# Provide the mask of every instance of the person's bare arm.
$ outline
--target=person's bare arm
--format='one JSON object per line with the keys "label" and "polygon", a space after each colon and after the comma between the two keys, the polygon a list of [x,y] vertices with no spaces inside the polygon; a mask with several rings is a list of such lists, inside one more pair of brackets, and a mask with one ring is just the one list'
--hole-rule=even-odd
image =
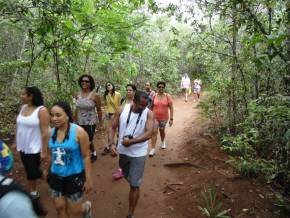
{"label": "person's bare arm", "polygon": [[73,116],[72,117],[74,122],[77,123],[78,118],[79,114],[79,110],[78,110],[76,106],[75,108],[76,104],[75,106],[76,102],[77,98],[78,98],[78,94],[75,94],[73,97],[74,108],[72,109],[74,109],[73,112]]}
{"label": "person's bare arm", "polygon": [[149,110],[147,116],[147,120],[145,126],[144,133],[135,138],[131,139],[130,139],[126,137],[123,139],[122,144],[126,147],[128,147],[134,144],[138,143],[143,142],[151,138],[152,136],[154,124],[154,119],[153,112]]}
{"label": "person's bare arm", "polygon": [[44,166],[43,173],[43,179],[46,180],[48,175],[50,171],[52,157],[51,156],[51,151],[48,147],[48,154],[47,152],[46,162]]}
{"label": "person's bare arm", "polygon": [[170,116],[169,125],[172,126],[173,124],[173,113],[174,111],[173,106],[173,102],[171,98],[171,104],[169,106]]}
{"label": "person's bare arm", "polygon": [[41,157],[42,159],[46,158],[48,149],[49,133],[49,122],[50,118],[48,110],[46,107],[42,107],[39,111],[39,116],[40,124],[39,122],[40,127],[42,142],[42,148]]}
{"label": "person's bare arm", "polygon": [[86,193],[90,192],[92,188],[92,181],[91,176],[92,172],[91,168],[90,151],[89,146],[90,144],[88,135],[83,128],[79,127],[77,129],[77,139],[79,143],[85,167],[85,171],[86,179],[85,186],[84,186]]}
{"label": "person's bare arm", "polygon": [[116,144],[115,146],[114,142],[114,139],[117,129],[119,125],[119,121],[121,112],[119,109],[114,115],[108,128],[108,141],[110,146],[111,144],[111,152],[112,156],[117,156]]}
{"label": "person's bare arm", "polygon": [[101,128],[103,125],[103,119],[102,114],[101,103],[101,99],[99,95],[97,94],[95,94],[95,100],[96,108],[98,116],[98,118],[100,126]]}

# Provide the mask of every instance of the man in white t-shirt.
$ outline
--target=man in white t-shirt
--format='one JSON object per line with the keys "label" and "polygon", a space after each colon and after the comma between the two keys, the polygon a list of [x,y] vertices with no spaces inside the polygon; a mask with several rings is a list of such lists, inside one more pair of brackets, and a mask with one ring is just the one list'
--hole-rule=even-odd
{"label": "man in white t-shirt", "polygon": [[[133,104],[126,104],[122,111],[118,111],[114,116],[108,131],[109,139],[111,146],[113,156],[117,156],[119,152],[119,164],[124,176],[130,185],[129,202],[129,206],[127,218],[133,218],[134,213],[139,197],[141,183],[143,178],[143,174],[145,165],[145,161],[147,157],[148,141],[152,137],[154,120],[152,111],[148,109],[148,93],[141,91],[137,91],[134,97]],[[118,145],[114,145],[114,138],[117,128],[119,128],[118,141]]]}
{"label": "man in white t-shirt", "polygon": [[191,82],[190,83],[190,78],[189,78],[187,73],[185,73],[182,78],[181,81],[181,88],[185,95],[185,102],[189,101],[188,100],[188,96]]}

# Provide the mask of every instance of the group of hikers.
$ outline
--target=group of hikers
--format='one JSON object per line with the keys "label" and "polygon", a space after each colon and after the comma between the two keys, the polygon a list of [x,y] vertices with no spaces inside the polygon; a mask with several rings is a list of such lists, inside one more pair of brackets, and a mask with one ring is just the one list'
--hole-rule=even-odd
{"label": "group of hikers", "polygon": [[[59,218],[69,217],[69,213],[86,218],[92,217],[92,201],[83,200],[84,193],[89,193],[93,188],[92,171],[92,163],[96,161],[98,157],[93,140],[97,128],[105,128],[107,133],[106,138],[107,144],[103,147],[102,155],[110,154],[114,157],[119,156],[119,168],[114,174],[115,180],[124,177],[130,185],[129,200],[129,206],[127,218],[132,218],[138,201],[149,143],[151,137],[151,149],[149,149],[149,157],[153,157],[156,153],[156,147],[158,131],[161,139],[160,149],[166,149],[165,128],[167,124],[173,126],[173,101],[171,95],[165,92],[166,84],[163,80],[156,83],[157,91],[153,91],[151,84],[147,82],[144,86],[143,91],[137,89],[134,84],[126,84],[126,94],[123,98],[111,81],[106,83],[103,97],[106,110],[104,118],[101,106],[102,99],[96,89],[95,81],[91,75],[86,74],[79,77],[78,82],[80,90],[73,98],[73,108],[68,102],[62,101],[55,102],[50,109],[44,106],[44,100],[41,92],[36,86],[28,86],[21,91],[20,98],[23,104],[16,120],[16,134],[14,147],[19,152],[26,176],[28,193],[23,190],[19,193],[15,191],[8,195],[5,190],[5,184],[9,186],[12,180],[6,176],[12,166],[13,157],[11,152],[4,142],[0,141],[0,148],[6,149],[0,156],[0,214],[4,217],[35,217],[45,214],[45,210],[39,203],[40,195],[37,188],[37,180],[42,178],[46,180]],[[15,209],[14,201],[21,200],[21,205],[17,205],[20,209]],[[184,88],[187,94],[188,88]]]}
{"label": "group of hikers", "polygon": [[190,79],[187,73],[185,73],[182,78],[181,81],[181,87],[184,93],[185,98],[185,102],[189,101],[188,100],[188,96],[191,92],[191,90],[193,90],[194,96],[194,102],[197,101],[199,101],[200,97],[201,88],[202,84],[202,81],[199,79],[195,79],[192,85]]}

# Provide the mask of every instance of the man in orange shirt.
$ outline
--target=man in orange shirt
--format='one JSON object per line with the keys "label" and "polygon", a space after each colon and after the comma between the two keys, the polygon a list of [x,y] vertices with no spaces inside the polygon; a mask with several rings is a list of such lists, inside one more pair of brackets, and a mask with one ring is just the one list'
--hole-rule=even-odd
{"label": "man in orange shirt", "polygon": [[[161,139],[161,143],[160,147],[163,149],[167,148],[166,147],[165,140],[165,128],[168,121],[169,119],[169,126],[172,126],[173,122],[173,102],[171,96],[165,92],[166,83],[160,80],[157,84],[158,91],[154,97],[153,99],[152,106],[153,113],[155,118],[154,125],[154,130],[151,141],[151,145],[152,147],[149,153],[149,157],[153,157],[154,156],[156,152],[155,148],[157,140],[158,128],[159,130]],[[169,110],[170,114],[168,112]]]}

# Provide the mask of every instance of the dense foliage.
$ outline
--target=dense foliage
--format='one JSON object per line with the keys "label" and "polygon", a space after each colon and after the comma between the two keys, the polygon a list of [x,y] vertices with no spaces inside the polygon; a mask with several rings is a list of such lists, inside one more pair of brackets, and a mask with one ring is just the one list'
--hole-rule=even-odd
{"label": "dense foliage", "polygon": [[[100,87],[99,91],[101,96],[104,89],[105,81],[111,81],[116,84],[118,90],[124,91],[126,83],[134,82],[142,89],[146,80],[154,83],[162,79],[169,83],[167,87],[169,91],[178,87],[176,80],[180,78],[181,67],[186,70],[183,63],[185,54],[182,50],[171,43],[177,37],[170,25],[170,19],[165,17],[154,17],[148,13],[158,9],[154,2],[148,1],[144,7],[145,2],[136,0],[124,1],[72,0],[65,1],[0,1],[0,14],[1,30],[0,39],[1,43],[0,66],[1,99],[0,104],[0,112],[6,115],[1,120],[2,132],[9,132],[13,128],[15,113],[19,107],[19,100],[14,96],[18,96],[19,90],[26,85],[37,85],[44,93],[47,106],[59,98],[71,101],[73,95],[79,90],[77,79],[81,74],[86,73],[92,74]],[[180,28],[182,33],[179,37],[180,42],[190,34],[190,28],[180,25],[174,29]]]}
{"label": "dense foliage", "polygon": [[257,1],[198,1],[198,7],[208,16],[207,23],[202,23],[197,27],[200,34],[195,34],[192,39],[192,44],[202,58],[198,61],[207,68],[206,78],[208,83],[209,92],[206,101],[201,105],[205,113],[221,131],[222,141],[222,148],[235,156],[234,161],[238,170],[247,176],[252,177],[262,176],[269,182],[276,182],[282,186],[285,191],[289,191],[290,184],[289,141],[290,102],[289,97],[289,39],[289,34],[289,3],[281,1],[269,1],[259,0]]}

